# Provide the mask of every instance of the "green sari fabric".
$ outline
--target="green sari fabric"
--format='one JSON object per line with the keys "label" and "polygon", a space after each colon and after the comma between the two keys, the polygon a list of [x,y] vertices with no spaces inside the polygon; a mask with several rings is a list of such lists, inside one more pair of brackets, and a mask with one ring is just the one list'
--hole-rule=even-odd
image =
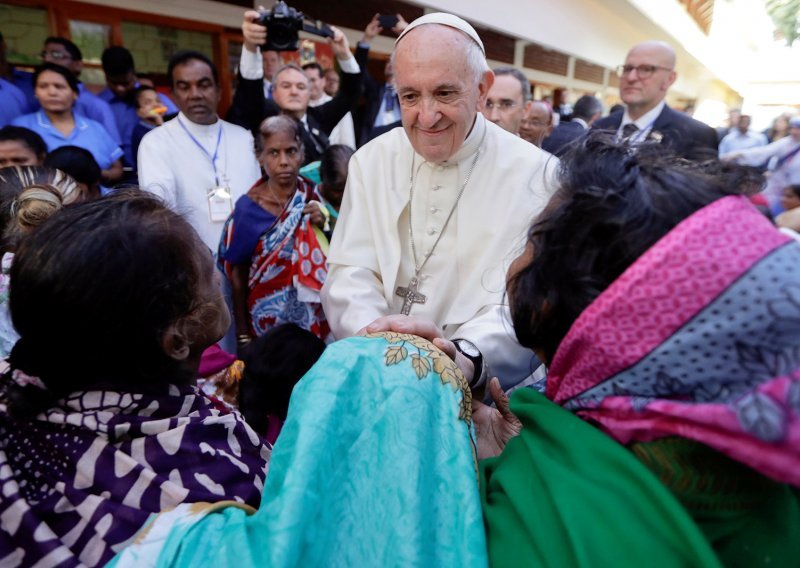
{"label": "green sari fabric", "polygon": [[592,566],[637,567],[720,566],[719,560],[695,522],[665,486],[632,453],[600,431],[531,389],[521,389],[511,397],[511,409],[524,424],[521,434],[509,442],[500,456],[481,462],[481,490],[490,566],[530,566],[587,567]]}
{"label": "green sari fabric", "polygon": [[800,505],[797,490],[789,485],[775,481],[707,446],[687,439],[671,437],[650,442],[632,444],[631,449],[637,458],[647,466],[671,492],[690,514],[726,567],[780,566],[800,566]]}

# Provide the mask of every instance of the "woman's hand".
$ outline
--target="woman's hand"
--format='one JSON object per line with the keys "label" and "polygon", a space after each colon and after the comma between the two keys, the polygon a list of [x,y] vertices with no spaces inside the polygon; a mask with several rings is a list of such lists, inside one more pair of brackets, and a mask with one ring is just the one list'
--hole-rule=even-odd
{"label": "woman's hand", "polygon": [[503,391],[498,378],[492,378],[489,384],[489,392],[497,408],[493,408],[473,398],[472,405],[473,409],[472,415],[476,430],[477,456],[479,460],[499,456],[509,440],[519,434],[522,428],[522,424],[516,416],[510,411],[508,398]]}
{"label": "woman's hand", "polygon": [[317,202],[308,202],[304,207],[303,214],[308,214],[312,223],[321,229],[323,229],[325,224],[325,217],[321,210],[321,205]]}

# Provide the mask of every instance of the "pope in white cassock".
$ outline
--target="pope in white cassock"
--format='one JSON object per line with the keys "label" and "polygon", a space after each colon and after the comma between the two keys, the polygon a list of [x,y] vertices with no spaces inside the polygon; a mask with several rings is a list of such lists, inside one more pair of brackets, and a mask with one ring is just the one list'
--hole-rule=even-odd
{"label": "pope in white cassock", "polygon": [[494,79],[486,61],[483,45],[473,27],[455,15],[428,14],[411,23],[398,38],[392,60],[403,125],[366,144],[352,157],[343,202],[329,253],[329,274],[322,291],[323,306],[334,335],[339,339],[364,331],[392,330],[425,336],[457,360],[474,386],[484,381],[488,370],[507,388],[527,378],[538,364],[532,352],[520,346],[514,336],[504,298],[506,268],[522,249],[527,231],[555,189],[556,160],[534,146],[484,119],[480,112]]}

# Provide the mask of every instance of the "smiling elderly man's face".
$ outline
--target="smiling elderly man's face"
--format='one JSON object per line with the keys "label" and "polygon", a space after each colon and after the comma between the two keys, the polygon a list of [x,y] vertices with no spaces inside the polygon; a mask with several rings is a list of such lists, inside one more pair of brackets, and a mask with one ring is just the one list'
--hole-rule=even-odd
{"label": "smiling elderly man's face", "polygon": [[482,107],[492,82],[492,72],[480,74],[470,67],[466,53],[471,41],[462,33],[447,26],[428,24],[412,30],[398,44],[395,55],[394,78],[400,102],[403,126],[415,151],[429,161],[439,163],[447,160],[460,149],[474,123],[477,113]]}

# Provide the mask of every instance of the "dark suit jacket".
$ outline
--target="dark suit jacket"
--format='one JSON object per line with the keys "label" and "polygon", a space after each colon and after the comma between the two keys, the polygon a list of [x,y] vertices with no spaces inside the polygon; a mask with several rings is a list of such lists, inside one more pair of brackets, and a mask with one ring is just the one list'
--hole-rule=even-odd
{"label": "dark suit jacket", "polygon": [[354,124],[356,132],[357,143],[360,147],[372,139],[402,124],[400,120],[388,125],[375,128],[373,127],[385,93],[385,84],[379,84],[367,71],[367,65],[369,49],[359,45],[356,50],[355,55],[356,60],[363,71],[364,100],[354,114]]}
{"label": "dark suit jacket", "polygon": [[[684,114],[665,106],[655,122],[648,136],[648,140],[658,141],[677,155],[686,159],[699,161],[712,159],[716,159],[718,155],[718,144],[716,131],[711,127]],[[591,128],[595,129],[618,130],[625,111],[619,111],[595,122]]]}
{"label": "dark suit jacket", "polygon": [[[309,128],[318,130],[317,139],[325,148],[328,144],[327,137],[340,120],[350,111],[357,101],[361,92],[363,68],[358,74],[342,73],[340,90],[331,101],[316,107],[308,107],[306,117]],[[239,81],[227,119],[231,122],[251,130],[257,138],[260,125],[265,118],[280,114],[281,110],[273,100],[264,98],[262,79],[253,80],[245,79],[240,76]],[[305,148],[305,164],[321,159],[321,153],[315,146],[308,132],[303,129],[303,140]]]}
{"label": "dark suit jacket", "polygon": [[557,156],[561,156],[567,149],[568,144],[574,140],[582,136],[586,130],[582,125],[576,122],[560,122],[553,130],[549,136],[545,138],[542,144],[542,149]]}

